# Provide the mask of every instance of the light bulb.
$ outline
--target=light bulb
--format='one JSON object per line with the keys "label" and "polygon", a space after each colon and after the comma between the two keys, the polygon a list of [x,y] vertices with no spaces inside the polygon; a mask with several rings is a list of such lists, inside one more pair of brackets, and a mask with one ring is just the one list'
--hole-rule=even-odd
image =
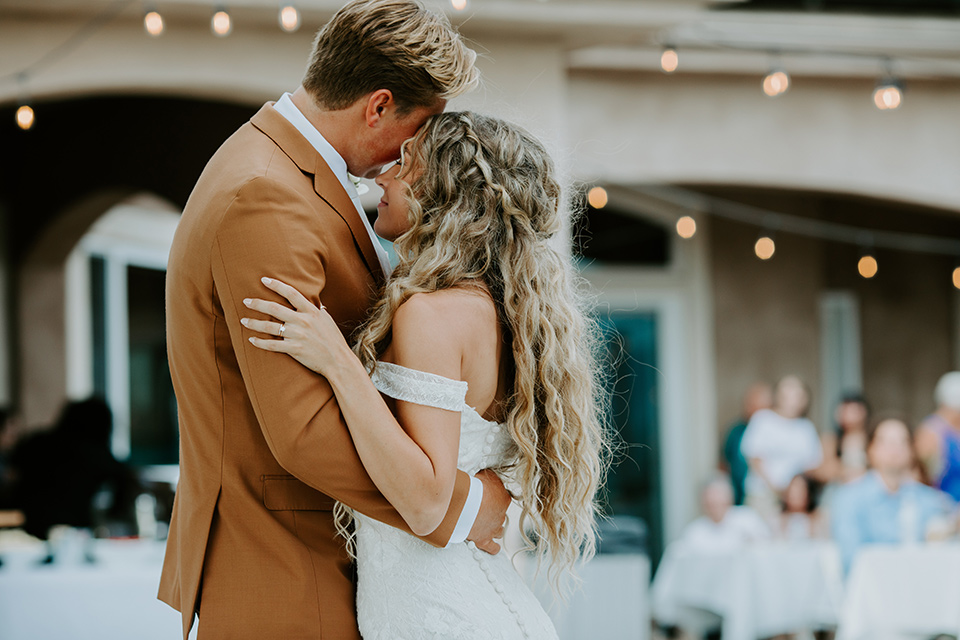
{"label": "light bulb", "polygon": [[762,87],[765,94],[770,97],[776,97],[783,94],[789,89],[790,83],[790,79],[787,73],[782,70],[775,70],[768,74],[763,80]]}
{"label": "light bulb", "polygon": [[683,216],[677,221],[676,226],[677,233],[681,238],[688,239],[692,238],[695,234],[697,229],[696,221],[690,216]]}
{"label": "light bulb", "polygon": [[776,248],[774,240],[770,237],[766,236],[761,236],[756,242],[754,247],[756,256],[760,259],[765,261],[771,259],[775,253]]}
{"label": "light bulb", "polygon": [[458,11],[462,11],[466,9],[468,3],[467,0],[451,0],[451,4],[454,9]]}
{"label": "light bulb", "polygon": [[608,204],[608,193],[603,187],[595,186],[588,193],[588,202],[590,206],[596,209],[602,209]]}
{"label": "light bulb", "polygon": [[664,73],[673,73],[678,69],[679,63],[679,59],[677,51],[671,47],[667,47],[662,53],[661,58],[661,68]]}
{"label": "light bulb", "polygon": [[19,127],[24,130],[28,130],[32,128],[35,120],[35,115],[31,106],[24,104],[19,107],[16,112],[16,121]]}
{"label": "light bulb", "polygon": [[163,17],[155,10],[149,10],[144,16],[144,28],[148,34],[154,37],[160,36],[163,32],[165,27]]}
{"label": "light bulb", "polygon": [[861,257],[858,263],[858,271],[861,276],[866,279],[874,278],[878,271],[878,264],[876,259],[870,255],[866,255]]}
{"label": "light bulb", "polygon": [[952,278],[953,284],[955,288],[960,289],[960,267],[957,267],[953,272]]}
{"label": "light bulb", "polygon": [[901,106],[903,97],[901,88],[894,83],[886,83],[877,87],[873,95],[874,102],[877,108],[881,110],[894,110]]}
{"label": "light bulb", "polygon": [[279,14],[279,23],[282,29],[287,32],[290,33],[297,31],[301,25],[301,16],[297,8],[289,4],[282,7]]}
{"label": "light bulb", "polygon": [[214,34],[219,37],[227,37],[232,31],[232,21],[228,12],[224,9],[220,7],[214,14],[211,20],[211,28]]}

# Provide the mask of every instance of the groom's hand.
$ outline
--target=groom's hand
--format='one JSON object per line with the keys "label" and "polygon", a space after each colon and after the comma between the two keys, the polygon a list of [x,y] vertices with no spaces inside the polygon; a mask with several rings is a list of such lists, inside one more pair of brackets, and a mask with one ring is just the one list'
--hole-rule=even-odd
{"label": "groom's hand", "polygon": [[507,509],[511,502],[511,496],[498,476],[492,470],[486,469],[479,472],[476,476],[483,484],[483,494],[480,510],[468,537],[478,548],[492,555],[496,555],[500,550],[500,545],[493,539],[502,538]]}

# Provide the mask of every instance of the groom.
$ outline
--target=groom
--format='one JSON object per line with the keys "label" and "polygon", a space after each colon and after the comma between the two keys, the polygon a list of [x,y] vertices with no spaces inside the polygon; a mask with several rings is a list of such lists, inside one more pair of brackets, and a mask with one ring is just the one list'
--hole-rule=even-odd
{"label": "groom", "polygon": [[[199,613],[199,639],[358,639],[351,568],[331,512],[336,500],[395,527],[408,528],[364,472],[328,382],[292,360],[252,347],[238,319],[246,313],[243,297],[268,295],[259,278],[268,274],[291,284],[318,304],[320,297],[347,337],[363,320],[390,268],[361,209],[349,173],[370,177],[399,156],[400,145],[452,97],[476,85],[475,56],[444,19],[411,0],[355,0],[343,7],[319,33],[302,87],[263,108],[224,143],[205,168],[185,208],[170,255],[167,284],[167,322],[170,369],[178,401],[181,439],[179,483],[158,597],[182,613],[184,638]],[[444,522],[424,540],[439,547],[469,539],[494,554],[509,497],[493,473],[472,478],[461,472]]]}

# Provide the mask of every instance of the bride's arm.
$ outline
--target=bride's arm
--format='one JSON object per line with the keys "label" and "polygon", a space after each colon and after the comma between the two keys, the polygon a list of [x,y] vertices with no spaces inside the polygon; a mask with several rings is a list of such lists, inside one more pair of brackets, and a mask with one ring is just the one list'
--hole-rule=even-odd
{"label": "bride's arm", "polygon": [[[293,289],[276,281],[265,284],[290,300],[296,310],[260,300],[245,301],[248,307],[266,313],[284,321],[283,341],[251,337],[251,342],[259,348],[288,354],[326,378],[333,387],[362,463],[378,488],[417,535],[428,535],[441,523],[451,500],[455,480],[460,428],[460,413],[401,401],[396,401],[396,417],[389,409],[359,360],[350,349],[331,317],[305,300],[297,300]],[[392,347],[396,364],[459,380],[462,354],[457,327],[443,319],[443,314],[424,296],[417,296],[399,307],[394,320]],[[248,328],[275,336],[279,334],[279,323],[243,319]]]}
{"label": "bride's arm", "polygon": [[[361,460],[374,482],[417,535],[428,535],[442,522],[453,493],[460,434],[461,413],[397,400],[395,414],[391,413],[360,362],[348,349],[340,355],[328,371],[321,372],[330,382],[338,398]],[[460,379],[461,354],[451,327],[440,324],[426,302],[413,299],[398,308],[393,325],[393,353],[396,364],[454,379]]]}

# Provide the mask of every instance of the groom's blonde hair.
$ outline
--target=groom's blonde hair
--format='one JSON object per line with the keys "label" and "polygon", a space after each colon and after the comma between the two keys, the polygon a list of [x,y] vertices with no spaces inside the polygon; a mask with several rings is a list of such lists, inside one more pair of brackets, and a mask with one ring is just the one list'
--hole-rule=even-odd
{"label": "groom's blonde hair", "polygon": [[432,107],[441,99],[450,99],[478,85],[479,73],[475,66],[476,53],[466,45],[444,15],[431,12],[415,0],[353,0],[342,7],[318,33],[303,84],[321,108],[332,110],[344,109],[366,95],[379,89],[390,89],[401,114],[418,107]]}

